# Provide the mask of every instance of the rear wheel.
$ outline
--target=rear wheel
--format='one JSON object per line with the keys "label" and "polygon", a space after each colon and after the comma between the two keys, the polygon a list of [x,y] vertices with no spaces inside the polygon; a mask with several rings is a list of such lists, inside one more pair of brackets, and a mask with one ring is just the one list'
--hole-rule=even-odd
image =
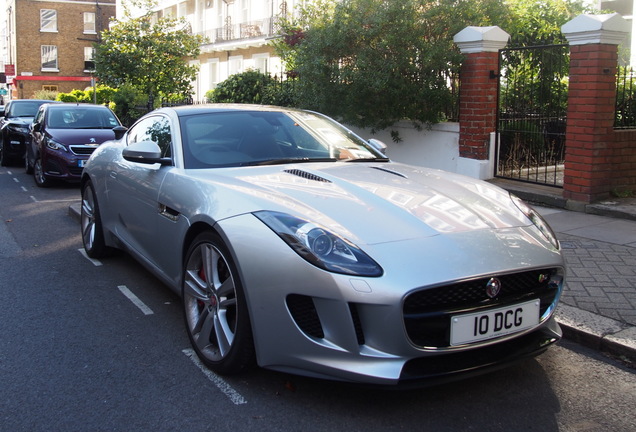
{"label": "rear wheel", "polygon": [[234,374],[243,371],[254,363],[254,347],[250,321],[245,296],[236,268],[228,251],[219,236],[212,232],[205,232],[196,237],[186,256],[182,290],[187,332],[195,351],[204,364],[214,371],[221,374]]}
{"label": "rear wheel", "polygon": [[109,254],[112,249],[105,245],[104,236],[97,200],[93,188],[92,183],[89,181],[84,184],[82,189],[81,210],[80,216],[82,240],[85,251],[88,256],[92,258],[101,258]]}

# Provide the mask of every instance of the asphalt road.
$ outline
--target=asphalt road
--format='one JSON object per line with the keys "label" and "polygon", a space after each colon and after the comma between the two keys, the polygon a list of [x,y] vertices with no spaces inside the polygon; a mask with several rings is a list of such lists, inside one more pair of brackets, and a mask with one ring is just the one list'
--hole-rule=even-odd
{"label": "asphalt road", "polygon": [[306,378],[257,369],[239,377],[221,378],[200,367],[191,352],[184,326],[180,302],[169,290],[124,253],[98,262],[89,260],[82,254],[78,222],[67,214],[69,204],[80,199],[78,186],[60,186],[40,190],[20,167],[0,168],[0,387],[0,431],[267,431],[544,431],[636,431],[636,371],[565,340],[537,359],[529,360],[499,372],[443,386],[407,391],[382,390]]}

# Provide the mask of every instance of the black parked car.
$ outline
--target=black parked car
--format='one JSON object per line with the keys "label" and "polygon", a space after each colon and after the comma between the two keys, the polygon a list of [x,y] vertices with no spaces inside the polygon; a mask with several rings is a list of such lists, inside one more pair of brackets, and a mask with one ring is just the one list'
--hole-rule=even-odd
{"label": "black parked car", "polygon": [[49,100],[27,99],[22,100],[11,100],[5,107],[4,115],[0,116],[0,165],[5,166],[15,162],[22,161],[24,157],[26,145],[29,138],[29,127],[39,108],[42,104],[54,102]]}
{"label": "black parked car", "polygon": [[27,148],[25,165],[27,173],[33,173],[36,184],[41,187],[49,186],[51,180],[79,181],[85,163],[96,148],[103,142],[120,138],[126,130],[112,111],[107,107],[102,105],[67,103],[61,104],[45,104],[40,107],[31,125],[30,144]]}

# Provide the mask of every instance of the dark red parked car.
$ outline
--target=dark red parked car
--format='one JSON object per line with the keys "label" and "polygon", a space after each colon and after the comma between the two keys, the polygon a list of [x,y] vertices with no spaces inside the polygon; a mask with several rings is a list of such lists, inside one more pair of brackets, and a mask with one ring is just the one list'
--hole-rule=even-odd
{"label": "dark red parked car", "polygon": [[25,164],[27,173],[33,173],[36,184],[41,187],[49,186],[52,180],[79,181],[85,163],[96,148],[103,142],[121,137],[126,130],[115,115],[108,107],[101,105],[65,103],[63,104],[45,104],[41,106],[31,126],[31,140],[26,152],[26,160]]}

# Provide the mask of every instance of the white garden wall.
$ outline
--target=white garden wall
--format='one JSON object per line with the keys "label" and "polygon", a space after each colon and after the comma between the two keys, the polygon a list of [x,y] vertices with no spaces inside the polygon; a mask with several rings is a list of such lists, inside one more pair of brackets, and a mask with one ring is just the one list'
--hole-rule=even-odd
{"label": "white garden wall", "polygon": [[[387,156],[394,161],[453,172],[481,179],[488,179],[493,177],[493,170],[491,161],[495,159],[492,153],[489,161],[481,161],[459,157],[459,122],[449,122],[436,124],[429,130],[423,129],[418,131],[411,122],[405,121],[399,123],[388,129],[372,134],[369,130],[351,127],[352,130],[364,139],[376,138],[382,141],[388,146]],[[402,141],[394,143],[390,134],[391,129],[397,131]],[[494,149],[494,144],[492,138],[490,149]]]}

